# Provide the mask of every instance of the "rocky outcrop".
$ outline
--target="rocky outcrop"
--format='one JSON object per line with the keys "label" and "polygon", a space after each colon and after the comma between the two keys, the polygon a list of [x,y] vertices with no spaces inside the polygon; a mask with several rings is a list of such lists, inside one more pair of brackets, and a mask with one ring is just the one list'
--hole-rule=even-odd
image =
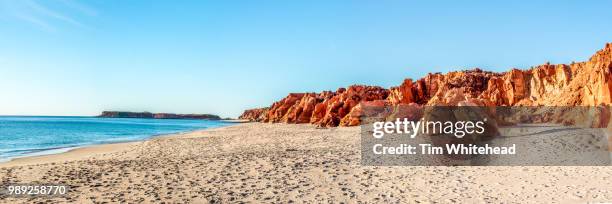
{"label": "rocky outcrop", "polygon": [[218,120],[222,119],[219,116],[210,114],[184,114],[162,113],[138,112],[133,112],[111,111],[104,111],[97,117],[110,118],[138,118],[161,119],[197,119]]}
{"label": "rocky outcrop", "polygon": [[388,97],[389,91],[381,87],[371,86],[356,85],[351,87],[333,97],[328,101],[330,105],[328,107],[322,120],[317,123],[321,126],[337,126],[341,124],[346,126],[350,124],[355,125],[360,124],[353,122],[359,119],[354,117],[354,114],[350,114],[359,103],[386,99]]}
{"label": "rocky outcrop", "polygon": [[257,108],[253,109],[245,110],[244,112],[238,119],[253,121],[255,121],[259,122],[264,120],[265,113],[267,113],[268,109],[269,108]]}
{"label": "rocky outcrop", "polygon": [[358,85],[354,85],[347,88],[341,88],[334,92],[330,91],[326,91],[321,93],[291,93],[286,97],[279,101],[274,103],[268,110],[263,112],[258,116],[251,115],[259,112],[251,110],[244,113],[240,118],[259,118],[252,121],[273,122],[296,123],[310,123],[322,126],[337,126],[341,123],[349,124],[353,118],[347,116],[355,106],[364,101],[383,100],[387,98],[388,94],[388,90],[381,87]]}
{"label": "rocky outcrop", "polygon": [[513,69],[507,72],[499,73],[484,71],[477,68],[472,70],[451,72],[445,74],[437,73],[429,74],[419,80],[405,79],[401,85],[387,89],[381,87],[357,85],[351,86],[346,89],[341,88],[336,91],[327,91],[320,93],[294,93],[275,103],[268,109],[260,111],[245,111],[242,117],[250,120],[267,122],[310,123],[322,126],[352,126],[361,124],[359,118],[362,114],[362,104],[374,106],[412,104],[434,106],[469,104],[484,106],[587,106],[610,105],[612,101],[612,43],[607,43],[605,48],[595,53],[588,61],[576,63],[552,65],[548,63],[525,70]]}

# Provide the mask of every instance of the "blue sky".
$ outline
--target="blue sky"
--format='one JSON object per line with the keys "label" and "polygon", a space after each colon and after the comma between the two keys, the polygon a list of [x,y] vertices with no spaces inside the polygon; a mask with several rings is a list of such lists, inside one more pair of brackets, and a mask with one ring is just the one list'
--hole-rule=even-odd
{"label": "blue sky", "polygon": [[94,115],[103,110],[119,110],[188,113],[212,113],[236,118],[244,109],[266,106],[292,92],[332,90],[352,84],[366,84],[386,87],[399,85],[404,78],[419,78],[429,72],[442,72],[478,67],[488,70],[503,71],[513,67],[524,68],[546,62],[563,63],[585,60],[607,42],[612,42],[611,1],[308,1],[152,1],[0,0],[0,115]]}

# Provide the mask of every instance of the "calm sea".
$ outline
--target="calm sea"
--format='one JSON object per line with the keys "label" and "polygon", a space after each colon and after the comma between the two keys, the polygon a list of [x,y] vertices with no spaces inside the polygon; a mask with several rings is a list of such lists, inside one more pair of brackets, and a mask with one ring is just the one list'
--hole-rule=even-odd
{"label": "calm sea", "polygon": [[0,116],[0,161],[6,161],[12,158],[56,153],[63,152],[77,147],[98,144],[132,141],[146,139],[158,135],[190,131],[200,129],[227,126],[233,124],[221,121],[197,120],[151,119],[106,118],[86,117],[23,116]]}

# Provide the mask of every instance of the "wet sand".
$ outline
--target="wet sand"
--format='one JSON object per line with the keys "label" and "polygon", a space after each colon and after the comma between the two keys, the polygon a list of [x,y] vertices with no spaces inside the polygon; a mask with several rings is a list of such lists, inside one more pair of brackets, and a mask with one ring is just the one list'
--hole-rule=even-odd
{"label": "wet sand", "polygon": [[311,125],[244,123],[233,126],[154,138],[147,141],[96,146],[78,149],[62,154],[25,158],[0,164],[0,183],[57,183],[69,185],[71,189],[67,197],[43,197],[15,198],[0,196],[0,202],[27,202],[46,201],[87,203],[110,202],[176,202],[180,203],[277,202],[285,203],[298,202],[343,202],[348,203],[369,202],[399,202],[414,203],[418,202],[467,203],[502,202],[506,203],[593,202],[612,202],[612,167],[376,167],[360,165],[360,127],[318,129]]}
{"label": "wet sand", "polygon": [[120,143],[97,145],[73,149],[63,153],[46,155],[36,156],[17,158],[12,160],[8,162],[4,162],[0,163],[0,168],[30,165],[53,163],[63,163],[65,162],[82,160],[90,158],[96,155],[98,155],[122,151],[139,144],[143,142],[129,142],[125,143]]}

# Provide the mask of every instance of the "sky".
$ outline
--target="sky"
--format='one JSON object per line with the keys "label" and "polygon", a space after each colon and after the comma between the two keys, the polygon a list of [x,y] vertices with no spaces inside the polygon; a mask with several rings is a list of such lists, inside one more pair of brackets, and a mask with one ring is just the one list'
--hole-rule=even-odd
{"label": "sky", "polygon": [[339,0],[289,1],[186,1],[30,0],[0,0],[0,115],[96,115],[105,110],[140,111],[183,113],[211,113],[226,117],[238,117],[244,109],[267,106],[291,92],[317,92],[357,84],[376,85],[386,87],[397,86],[406,78],[419,78],[430,72],[445,72],[479,67],[485,70],[504,71],[513,68],[526,68],[547,62],[564,63],[586,60],[596,51],[612,40],[612,1],[343,1]]}

